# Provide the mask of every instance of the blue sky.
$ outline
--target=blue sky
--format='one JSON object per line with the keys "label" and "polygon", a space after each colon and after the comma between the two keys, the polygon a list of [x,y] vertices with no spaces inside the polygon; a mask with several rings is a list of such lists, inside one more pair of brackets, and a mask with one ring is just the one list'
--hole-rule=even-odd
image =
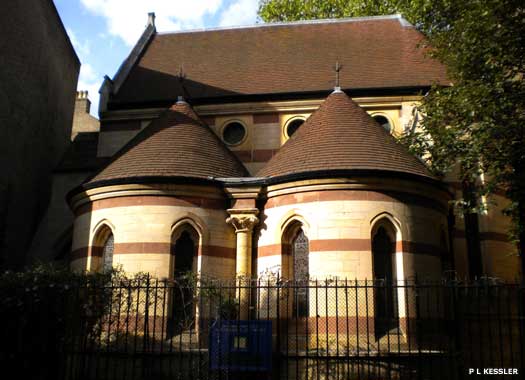
{"label": "blue sky", "polygon": [[226,26],[250,25],[255,23],[258,0],[53,0],[56,6],[82,64],[78,86],[78,90],[88,90],[92,105],[91,113],[96,116],[98,112],[98,90],[105,74],[113,78],[119,66],[129,53],[146,26],[148,12],[156,12],[156,25],[159,32]]}

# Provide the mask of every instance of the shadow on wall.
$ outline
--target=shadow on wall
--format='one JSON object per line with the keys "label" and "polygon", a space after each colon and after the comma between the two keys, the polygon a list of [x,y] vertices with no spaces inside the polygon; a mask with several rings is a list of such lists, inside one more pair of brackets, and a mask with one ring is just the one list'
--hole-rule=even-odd
{"label": "shadow on wall", "polygon": [[155,107],[169,107],[176,101],[178,96],[182,96],[189,101],[195,100],[196,101],[206,99],[207,102],[213,101],[219,97],[228,97],[242,94],[196,81],[182,74],[182,76],[169,74],[136,66],[131,72],[127,81],[122,86],[118,93],[122,95],[114,96],[108,101],[108,109],[127,108],[132,108],[139,104],[141,108],[146,106]]}

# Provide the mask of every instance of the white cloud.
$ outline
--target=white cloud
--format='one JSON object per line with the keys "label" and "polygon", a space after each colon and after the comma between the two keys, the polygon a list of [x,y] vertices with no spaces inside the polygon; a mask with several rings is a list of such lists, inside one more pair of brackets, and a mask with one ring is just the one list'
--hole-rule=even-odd
{"label": "white cloud", "polygon": [[73,31],[72,29],[68,28],[67,29],[67,33],[75,49],[79,56],[84,57],[89,55],[91,51],[90,48],[90,44],[88,40],[81,41]]}
{"label": "white cloud", "polygon": [[67,32],[72,43],[80,59],[81,63],[79,78],[77,84],[77,90],[88,91],[90,99],[92,103],[91,112],[92,115],[97,115],[98,113],[99,93],[98,92],[102,76],[88,63],[91,57],[90,43],[88,39],[82,41],[71,28],[67,28]]}
{"label": "white cloud", "polygon": [[88,91],[90,99],[92,103],[91,110],[91,115],[97,115],[98,113],[99,94],[98,92],[100,85],[100,76],[93,68],[89,63],[85,63],[81,65],[78,83],[77,86],[77,90]]}
{"label": "white cloud", "polygon": [[255,23],[257,14],[258,6],[258,0],[238,0],[231,3],[222,13],[220,19],[220,26],[231,26],[250,25]]}
{"label": "white cloud", "polygon": [[213,15],[218,12],[222,4],[222,0],[151,0],[147,1],[141,0],[81,0],[81,2],[89,11],[106,19],[109,33],[120,37],[127,45],[131,46],[135,44],[143,31],[147,20],[147,12],[156,12],[156,25],[159,30],[163,31],[167,31],[192,28],[199,28],[204,26],[204,17],[207,15]]}

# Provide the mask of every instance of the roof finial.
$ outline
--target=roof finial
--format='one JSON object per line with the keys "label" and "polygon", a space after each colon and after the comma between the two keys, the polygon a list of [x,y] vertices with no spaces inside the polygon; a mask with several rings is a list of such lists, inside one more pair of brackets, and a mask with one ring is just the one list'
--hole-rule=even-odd
{"label": "roof finial", "polygon": [[175,77],[178,79],[183,96],[185,96],[189,98],[189,94],[185,86],[186,73],[185,73],[183,64],[181,64],[179,68],[179,72],[177,76]]}
{"label": "roof finial", "polygon": [[335,79],[335,83],[334,92],[341,92],[340,83],[340,74],[339,74],[342,68],[342,67],[337,60],[336,63],[334,67],[335,75],[336,73]]}

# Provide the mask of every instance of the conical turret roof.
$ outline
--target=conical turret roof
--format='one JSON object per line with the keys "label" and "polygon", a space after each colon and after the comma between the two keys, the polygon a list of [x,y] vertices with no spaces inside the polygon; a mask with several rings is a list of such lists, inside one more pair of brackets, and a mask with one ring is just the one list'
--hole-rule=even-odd
{"label": "conical turret roof", "polygon": [[279,177],[292,176],[313,177],[334,171],[383,171],[405,173],[434,179],[423,162],[409,152],[392,136],[369,115],[342,91],[334,91],[281,148],[275,156],[257,174],[261,177]]}
{"label": "conical turret roof", "polygon": [[87,181],[87,185],[102,181],[134,179],[149,177],[177,177],[207,179],[211,177],[243,177],[249,174],[247,170],[237,158],[213,132],[210,128],[201,121],[189,104],[183,101],[178,101],[156,120],[143,130],[117,153],[108,165]]}

